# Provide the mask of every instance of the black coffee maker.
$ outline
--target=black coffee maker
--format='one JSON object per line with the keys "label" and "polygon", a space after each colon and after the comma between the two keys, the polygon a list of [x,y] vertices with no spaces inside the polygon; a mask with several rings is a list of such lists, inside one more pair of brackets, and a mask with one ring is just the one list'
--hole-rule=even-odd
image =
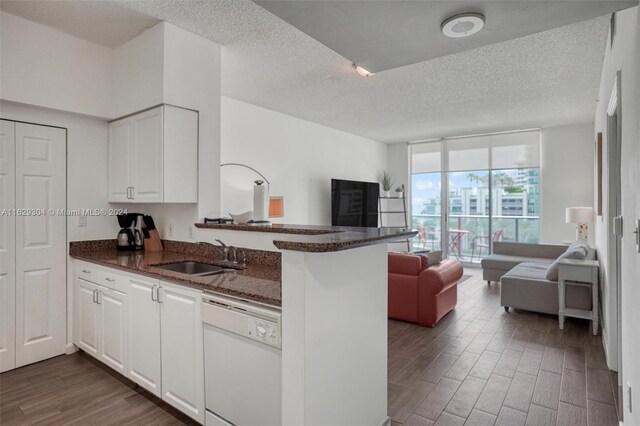
{"label": "black coffee maker", "polygon": [[117,215],[118,222],[121,229],[117,236],[117,249],[121,251],[129,251],[142,250],[144,247],[143,224],[143,215],[139,213],[130,213],[126,214]]}

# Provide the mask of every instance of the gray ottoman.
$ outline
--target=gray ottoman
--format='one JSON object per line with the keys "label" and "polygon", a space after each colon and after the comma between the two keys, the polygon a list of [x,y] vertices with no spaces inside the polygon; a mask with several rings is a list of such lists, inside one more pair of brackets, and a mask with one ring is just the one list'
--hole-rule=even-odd
{"label": "gray ottoman", "polygon": [[[525,262],[514,267],[501,277],[501,305],[508,311],[509,307],[550,314],[557,315],[559,310],[558,295],[558,282],[546,280],[545,277],[548,265],[543,263]],[[573,286],[568,283],[566,289],[566,307],[589,310],[591,309],[591,294],[588,288],[577,286]]]}

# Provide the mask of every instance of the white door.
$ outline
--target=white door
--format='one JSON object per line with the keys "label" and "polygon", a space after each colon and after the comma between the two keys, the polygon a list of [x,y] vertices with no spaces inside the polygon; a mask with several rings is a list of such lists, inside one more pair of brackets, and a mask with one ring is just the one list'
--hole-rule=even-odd
{"label": "white door", "polygon": [[98,297],[98,302],[100,306],[99,337],[100,335],[100,353],[99,358],[105,363],[120,373],[126,376],[126,335],[127,317],[126,294],[110,289],[103,289]]}
{"label": "white door", "polygon": [[130,278],[127,295],[129,304],[128,333],[128,377],[149,391],[157,396],[161,396],[160,325],[160,305],[156,302],[157,295],[158,281]]}
{"label": "white door", "polygon": [[131,118],[133,122],[133,156],[132,175],[133,197],[135,202],[163,202],[163,106],[137,114]]}
{"label": "white door", "polygon": [[131,159],[132,147],[132,121],[129,119],[124,119],[109,124],[108,159],[108,202],[131,202],[131,194],[130,190],[131,185],[131,169],[132,163]]}
{"label": "white door", "polygon": [[76,279],[77,293],[77,312],[76,316],[77,326],[77,339],[76,343],[81,349],[95,357],[98,357],[99,345],[99,307],[97,303],[97,293],[100,287],[81,279]]}
{"label": "white door", "polygon": [[57,128],[20,123],[16,123],[16,209],[39,210],[36,215],[16,217],[16,366],[26,365],[64,353],[66,338],[66,219],[64,215],[51,214],[50,209],[66,209],[66,130]]}
{"label": "white door", "polygon": [[173,286],[162,284],[159,294],[159,301],[161,305],[162,380],[162,398],[171,405],[202,423],[204,422],[204,380],[203,327],[201,319],[201,297],[199,292],[180,289]]}
{"label": "white door", "polygon": [[[15,368],[15,216],[3,213],[0,217],[0,372],[6,371]],[[0,210],[7,209],[6,213],[15,208],[15,156],[14,152],[15,144],[15,122],[0,120]]]}

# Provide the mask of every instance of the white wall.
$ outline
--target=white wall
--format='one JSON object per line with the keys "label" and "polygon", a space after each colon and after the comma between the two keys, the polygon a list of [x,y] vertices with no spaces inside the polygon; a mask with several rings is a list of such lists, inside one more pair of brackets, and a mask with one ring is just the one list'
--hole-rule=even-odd
{"label": "white wall", "polygon": [[0,23],[0,48],[1,54],[0,69],[1,75],[0,92],[2,99],[27,104],[100,117],[109,117],[112,50],[77,38],[16,16],[1,12]]}
{"label": "white wall", "polygon": [[[271,182],[271,195],[284,195],[285,216],[272,222],[299,224],[329,225],[331,221],[330,207],[331,203],[330,180],[334,178],[377,182],[379,173],[387,167],[387,146],[367,139],[222,96],[222,129],[221,162],[240,162],[256,168]],[[221,210],[224,215],[228,211],[235,213],[252,210],[252,182],[260,177],[247,170],[227,165],[222,169]]]}
{"label": "white wall", "polygon": [[137,36],[113,50],[113,59],[111,65],[113,70],[112,75],[111,91],[109,95],[110,106],[109,117],[118,118],[163,103],[164,67],[164,31],[165,27],[162,22],[153,27],[146,30]]}
{"label": "white wall", "polygon": [[[565,222],[565,208],[579,206],[593,207],[594,173],[592,165],[594,161],[595,144],[593,123],[555,127],[543,128],[541,132],[541,209],[540,242],[545,243],[558,243],[575,240],[575,224],[569,224]],[[591,242],[595,242],[593,225],[589,237]]]}
{"label": "white wall", "polygon": [[388,144],[388,169],[390,172],[394,184],[394,188],[401,185],[405,185],[405,188],[409,188],[410,163],[409,152],[407,143]]}
{"label": "white wall", "polygon": [[219,210],[220,190],[221,110],[221,47],[209,40],[169,24],[163,23],[165,27],[164,46],[164,102],[199,111],[199,201],[194,215],[201,220],[210,212]]}
{"label": "white wall", "polygon": [[620,295],[622,307],[622,360],[621,381],[624,395],[626,400],[628,382],[633,386],[633,412],[629,411],[628,400],[624,405],[624,424],[633,425],[640,424],[640,365],[636,362],[640,353],[640,335],[637,330],[637,326],[640,322],[640,311],[637,307],[640,302],[640,290],[637,279],[640,275],[640,256],[636,249],[633,222],[640,218],[640,149],[638,142],[640,135],[638,124],[640,117],[639,105],[640,101],[638,78],[638,51],[640,44],[638,29],[640,18],[640,10],[636,7],[616,13],[616,36],[613,47],[608,43],[606,51],[595,119],[595,132],[602,132],[604,137],[604,173],[603,186],[605,190],[603,195],[604,215],[596,221],[596,239],[603,272],[601,284],[604,320],[603,341],[607,354],[608,365],[616,364],[611,358],[615,355],[615,336],[608,330],[616,319],[614,289],[608,279],[610,266],[607,257],[607,225],[611,219],[607,206],[608,195],[606,191],[608,177],[606,148],[608,143],[606,139],[606,109],[613,89],[617,71],[622,70],[622,103],[620,119],[622,120],[622,210],[624,221],[622,244],[622,294]]}

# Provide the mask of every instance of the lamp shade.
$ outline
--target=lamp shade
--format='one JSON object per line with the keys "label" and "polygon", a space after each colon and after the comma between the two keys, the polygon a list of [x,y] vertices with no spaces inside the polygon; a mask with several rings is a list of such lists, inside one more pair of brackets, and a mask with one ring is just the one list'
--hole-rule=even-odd
{"label": "lamp shade", "polygon": [[284,201],[282,196],[272,196],[269,200],[269,218],[280,217],[284,217]]}
{"label": "lamp shade", "polygon": [[594,220],[594,213],[593,208],[589,207],[571,207],[566,209],[566,223],[592,223]]}

